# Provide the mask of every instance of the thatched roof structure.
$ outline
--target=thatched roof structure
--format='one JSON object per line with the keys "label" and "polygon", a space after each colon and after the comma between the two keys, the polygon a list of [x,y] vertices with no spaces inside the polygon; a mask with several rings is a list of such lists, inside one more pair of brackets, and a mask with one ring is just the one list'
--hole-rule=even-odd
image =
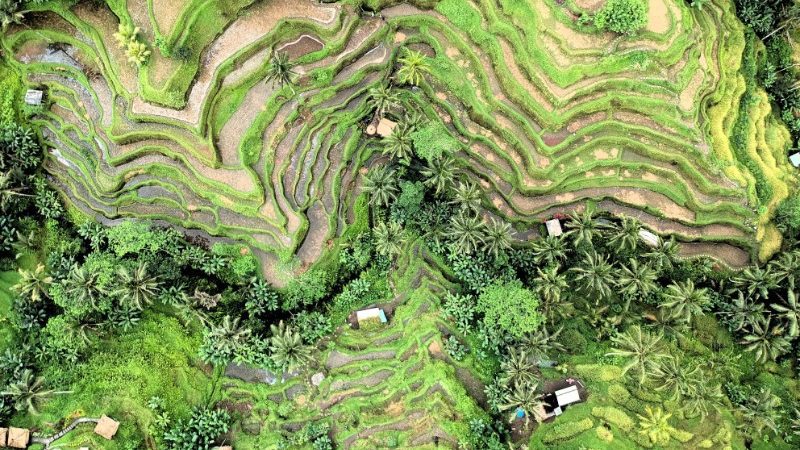
{"label": "thatched roof structure", "polygon": [[383,117],[378,124],[376,131],[378,135],[382,137],[386,137],[390,136],[397,125],[397,123]]}
{"label": "thatched roof structure", "polygon": [[30,440],[30,430],[20,428],[10,427],[8,430],[7,442],[6,446],[13,448],[27,448]]}
{"label": "thatched roof structure", "polygon": [[113,439],[114,435],[117,433],[120,423],[112,419],[107,416],[103,415],[97,424],[94,430],[95,433],[109,440]]}

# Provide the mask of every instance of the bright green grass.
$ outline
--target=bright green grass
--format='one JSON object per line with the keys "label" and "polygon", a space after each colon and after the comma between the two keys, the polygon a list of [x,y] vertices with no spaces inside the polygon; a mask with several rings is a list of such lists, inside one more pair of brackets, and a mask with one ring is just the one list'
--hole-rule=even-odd
{"label": "bright green grass", "polygon": [[17,272],[10,271],[8,272],[0,272],[0,351],[4,350],[9,343],[13,340],[15,334],[12,326],[10,322],[10,317],[13,295],[10,289],[16,283],[19,278]]}
{"label": "bright green grass", "polygon": [[77,448],[84,445],[94,449],[112,450],[134,448],[144,448],[143,435],[152,423],[154,416],[146,404],[151,397],[158,396],[164,399],[168,413],[174,419],[187,416],[193,406],[207,403],[214,395],[215,385],[209,373],[201,368],[196,359],[197,350],[202,336],[195,327],[186,328],[173,318],[160,313],[149,312],[132,332],[99,343],[88,359],[69,369],[55,362],[42,374],[53,388],[69,390],[73,393],[55,397],[42,405],[40,416],[17,415],[11,423],[43,429],[43,434],[49,434],[58,428],[52,425],[79,416],[97,417],[104,414],[122,422],[119,433],[112,442],[105,441],[93,434],[91,425],[83,425],[58,442],[64,448]]}

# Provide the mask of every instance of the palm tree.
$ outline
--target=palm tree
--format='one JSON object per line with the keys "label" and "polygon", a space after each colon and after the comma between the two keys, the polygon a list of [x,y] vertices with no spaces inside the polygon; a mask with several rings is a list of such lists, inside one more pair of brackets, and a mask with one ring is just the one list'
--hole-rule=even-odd
{"label": "palm tree", "polygon": [[748,397],[745,403],[739,406],[739,410],[744,417],[745,423],[741,426],[753,431],[760,436],[766,428],[775,433],[779,433],[778,426],[781,417],[780,413],[781,409],[781,399],[767,388],[762,388],[757,395],[752,395]]}
{"label": "palm tree", "polygon": [[50,398],[54,395],[58,395],[70,393],[70,391],[58,391],[45,388],[45,382],[43,377],[35,377],[33,373],[30,369],[26,369],[21,375],[18,380],[8,385],[6,389],[0,393],[0,395],[11,397],[15,408],[18,411],[26,410],[34,415],[38,414],[38,404],[43,401]]}
{"label": "palm tree", "polygon": [[719,412],[724,407],[727,397],[723,394],[721,385],[718,383],[711,383],[706,379],[696,379],[696,384],[695,389],[685,396],[683,407],[687,418],[700,416],[702,420],[709,415],[712,411]]}
{"label": "palm tree", "polygon": [[759,267],[748,267],[730,280],[735,289],[738,289],[744,292],[749,296],[753,296],[756,298],[768,299],[769,295],[769,291],[778,288],[778,279],[768,266],[766,270]]}
{"label": "palm tree", "polygon": [[102,286],[99,285],[97,273],[89,273],[82,267],[74,266],[65,282],[65,292],[72,301],[82,304],[88,304],[95,308],[100,297],[106,293]]}
{"label": "palm tree", "polygon": [[508,357],[502,360],[500,366],[502,374],[500,380],[506,386],[510,386],[525,383],[535,382],[536,378],[536,366],[531,360],[525,350],[519,351],[515,348],[511,348]]}
{"label": "palm tree", "polygon": [[784,252],[777,259],[770,263],[771,272],[772,272],[779,283],[785,280],[787,280],[790,286],[794,286],[799,279],[800,281],[800,250],[796,250]]}
{"label": "palm tree", "polygon": [[441,195],[449,190],[454,180],[457,167],[455,160],[451,155],[445,155],[428,162],[426,167],[420,171],[421,175],[425,177],[424,185],[434,189],[437,196]]}
{"label": "palm tree", "polygon": [[471,253],[475,252],[483,241],[484,237],[485,227],[483,222],[479,217],[468,214],[462,211],[451,219],[451,229],[447,234],[453,241],[457,249],[464,253]]}
{"label": "palm tree", "polygon": [[382,207],[388,206],[390,202],[396,200],[396,194],[398,190],[397,183],[397,176],[394,170],[386,166],[376,166],[366,175],[363,187],[370,197],[370,204]]}
{"label": "palm tree", "polygon": [[657,382],[656,390],[662,392],[666,392],[672,401],[677,401],[693,395],[697,388],[698,381],[703,380],[703,374],[699,366],[686,361],[680,358],[672,357],[659,361],[655,369],[654,377]]}
{"label": "palm tree", "polygon": [[628,361],[623,368],[623,374],[633,371],[639,375],[639,383],[643,382],[657,372],[661,360],[671,357],[662,351],[662,344],[663,334],[652,334],[643,330],[639,325],[629,327],[624,333],[619,333],[610,339],[615,345],[607,355],[624,358]]}
{"label": "palm tree", "polygon": [[591,253],[585,253],[581,265],[570,269],[574,275],[574,281],[585,291],[593,293],[598,295],[597,302],[612,295],[613,274],[614,270],[613,265],[609,263],[607,256],[602,256],[593,250]]}
{"label": "palm tree", "polygon": [[10,172],[0,173],[0,210],[5,211],[11,198],[18,197],[35,197],[32,195],[22,193],[23,187],[12,187],[12,180]]}
{"label": "palm tree", "polygon": [[654,409],[646,405],[646,415],[637,414],[639,421],[639,433],[647,436],[654,445],[661,446],[668,444],[675,429],[669,423],[672,413],[666,413],[660,408]]}
{"label": "palm tree", "polygon": [[23,19],[23,14],[20,10],[22,3],[18,0],[0,0],[0,31],[5,33],[10,25],[15,24],[19,24]]}
{"label": "palm tree", "polygon": [[160,286],[160,282],[157,275],[149,275],[148,270],[148,266],[146,262],[140,262],[136,269],[132,272],[126,267],[120,267],[118,272],[120,288],[113,293],[119,296],[122,300],[132,307],[141,310],[147,305],[151,304],[158,292]]}
{"label": "palm tree", "polygon": [[617,252],[622,254],[636,250],[639,240],[639,233],[641,229],[641,226],[637,220],[627,217],[623,217],[621,223],[617,226],[616,226],[609,239],[609,243],[616,248]]}
{"label": "palm tree", "polygon": [[751,331],[744,337],[741,343],[747,351],[754,352],[757,362],[764,363],[770,360],[775,360],[780,356],[787,353],[791,349],[791,345],[788,339],[783,336],[783,330],[779,327],[771,327],[771,317],[762,317],[761,319],[754,322],[751,327]]}
{"label": "palm tree", "polygon": [[800,6],[793,4],[783,7],[777,16],[779,20],[778,24],[771,32],[764,36],[763,41],[766,42],[769,38],[775,34],[786,30],[788,35],[800,26]]}
{"label": "palm tree", "polygon": [[42,264],[38,264],[35,270],[32,271],[20,268],[18,271],[21,277],[19,282],[12,288],[21,295],[29,297],[34,302],[38,302],[44,297],[48,297],[48,289],[54,279],[45,272],[45,266]]}
{"label": "palm tree", "polygon": [[219,325],[212,326],[205,339],[201,352],[202,358],[205,362],[217,365],[225,365],[234,360],[239,352],[245,345],[252,334],[251,329],[240,326],[240,318],[231,318],[227,314]]}
{"label": "palm tree", "polygon": [[631,258],[627,265],[622,264],[618,273],[616,284],[622,294],[630,298],[642,299],[647,297],[658,289],[658,284],[656,283],[657,275],[656,271],[648,264],[640,264],[637,259]]}
{"label": "palm tree", "polygon": [[526,419],[525,423],[528,428],[532,414],[537,422],[544,420],[540,412],[544,404],[540,396],[537,392],[538,384],[531,382],[527,383],[515,384],[513,389],[506,394],[505,403],[499,406],[500,411],[515,410],[513,411],[521,410],[524,414]]}
{"label": "palm tree", "polygon": [[271,325],[272,336],[269,340],[269,348],[271,352],[271,359],[285,372],[290,372],[295,369],[304,367],[312,361],[312,347],[303,343],[301,335],[290,326],[286,326],[283,321],[280,321],[278,326]]}
{"label": "palm tree", "polygon": [[392,258],[400,253],[405,239],[405,232],[399,223],[393,221],[388,223],[382,221],[376,225],[373,230],[376,251],[380,254],[389,258]]}
{"label": "palm tree", "polygon": [[370,107],[374,109],[377,116],[381,116],[389,109],[396,107],[400,104],[400,98],[398,92],[390,87],[389,85],[381,85],[369,89],[368,94],[369,97],[368,102]]}
{"label": "palm tree", "polygon": [[664,308],[669,314],[671,318],[687,323],[691,322],[692,318],[699,315],[703,315],[705,309],[710,303],[710,299],[707,288],[696,288],[692,280],[687,280],[684,282],[673,282],[662,295],[664,300],[659,306],[659,308]]}
{"label": "palm tree", "polygon": [[511,225],[501,219],[496,219],[491,216],[489,223],[486,225],[483,243],[484,250],[492,254],[494,258],[496,258],[505,251],[511,249]]}
{"label": "palm tree", "polygon": [[273,87],[276,82],[281,86],[288,85],[294,95],[295,91],[293,85],[292,78],[295,74],[290,63],[286,53],[277,52],[273,52],[268,64],[265,80],[271,83]]}
{"label": "palm tree", "polygon": [[660,244],[649,252],[644,255],[651,260],[654,268],[660,273],[672,269],[678,254],[679,248],[673,236],[668,240],[661,240]]}
{"label": "palm tree", "polygon": [[725,309],[720,314],[734,331],[739,331],[746,326],[751,326],[759,319],[765,315],[764,304],[754,301],[751,297],[746,297],[740,290],[737,296],[731,302],[727,304]]}
{"label": "palm tree", "polygon": [[460,182],[456,185],[453,193],[454,199],[450,202],[463,210],[476,214],[480,211],[481,203],[481,192],[477,184],[470,181]]}
{"label": "palm tree", "polygon": [[521,344],[527,353],[528,352],[535,361],[547,359],[552,352],[563,353],[567,350],[557,339],[564,327],[560,327],[555,333],[549,334],[547,327],[543,325],[534,332],[526,334],[522,339]]}
{"label": "palm tree", "polygon": [[788,325],[789,336],[793,338],[800,336],[800,304],[795,293],[791,290],[787,292],[787,297],[783,304],[774,304],[770,305],[772,309],[779,313],[779,317],[782,317]]}
{"label": "palm tree", "polygon": [[567,254],[567,248],[563,237],[559,236],[552,236],[548,235],[541,239],[534,240],[532,243],[532,249],[534,253],[534,259],[538,264],[553,265],[557,264],[566,260]]}
{"label": "palm tree", "polygon": [[547,267],[543,270],[537,267],[537,274],[533,281],[534,289],[544,301],[543,308],[544,314],[549,317],[551,307],[560,303],[563,293],[568,290],[568,285],[565,273],[559,273],[560,267],[557,265]]}
{"label": "palm tree", "polygon": [[383,154],[405,165],[410,163],[413,152],[413,141],[411,135],[411,128],[401,122],[396,126],[391,134],[382,139],[383,149]]}
{"label": "palm tree", "polygon": [[400,83],[405,83],[417,86],[423,81],[423,75],[430,72],[430,67],[428,64],[426,56],[420,52],[406,49],[404,56],[399,59],[401,67],[398,71],[398,79]]}
{"label": "palm tree", "polygon": [[582,214],[574,213],[570,214],[569,219],[566,224],[568,230],[564,235],[572,237],[575,248],[579,248],[583,246],[592,246],[594,239],[600,235],[600,231],[603,226],[597,222],[593,210],[587,207]]}

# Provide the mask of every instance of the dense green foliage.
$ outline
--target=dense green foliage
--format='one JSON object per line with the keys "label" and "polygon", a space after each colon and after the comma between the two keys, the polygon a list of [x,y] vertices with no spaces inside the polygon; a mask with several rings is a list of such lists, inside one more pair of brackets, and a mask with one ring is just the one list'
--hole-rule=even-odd
{"label": "dense green foliage", "polygon": [[646,25],[647,21],[647,3],[641,0],[608,0],[602,6],[595,16],[594,21],[597,28],[601,30],[608,30],[616,33],[625,34],[631,34],[635,33]]}

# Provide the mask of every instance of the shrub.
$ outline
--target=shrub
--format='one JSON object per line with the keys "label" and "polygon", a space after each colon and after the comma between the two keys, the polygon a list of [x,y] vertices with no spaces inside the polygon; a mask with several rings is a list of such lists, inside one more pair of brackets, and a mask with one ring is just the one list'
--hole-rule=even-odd
{"label": "shrub", "polygon": [[546,433],[542,438],[542,442],[545,444],[551,444],[558,441],[569,439],[593,427],[593,422],[589,417],[582,420],[574,422],[566,422],[557,424],[545,432]]}
{"label": "shrub", "polygon": [[489,328],[495,328],[511,336],[521,337],[527,333],[535,331],[543,321],[542,315],[537,311],[539,304],[538,296],[532,291],[523,287],[519,280],[507,282],[496,282],[485,289],[478,299],[478,310],[484,314],[484,324]]}
{"label": "shrub", "polygon": [[625,34],[633,34],[646,25],[647,21],[647,7],[643,0],[608,0],[598,12],[595,17],[594,21],[598,29],[603,30],[608,30],[616,33]]}
{"label": "shrub", "polygon": [[603,426],[599,426],[595,428],[595,429],[597,436],[602,440],[609,443],[612,442],[614,437],[612,432],[605,427]]}
{"label": "shrub", "polygon": [[439,158],[444,155],[453,153],[457,151],[459,147],[458,141],[450,135],[447,129],[441,124],[437,122],[430,122],[423,127],[411,133],[411,137],[413,142],[415,152],[419,158],[429,162]]}
{"label": "shrub", "polygon": [[782,202],[777,209],[775,219],[777,226],[784,231],[795,235],[800,233],[800,194],[796,194],[789,197]]}
{"label": "shrub", "polygon": [[606,407],[594,407],[591,412],[594,416],[602,419],[621,429],[623,431],[627,433],[632,432],[634,425],[633,421],[624,411],[612,406]]}
{"label": "shrub", "polygon": [[170,450],[206,450],[212,447],[215,439],[220,435],[227,432],[229,427],[230,417],[226,411],[220,410],[196,409],[188,420],[178,420],[176,424],[165,433],[164,438]]}
{"label": "shrub", "polygon": [[588,380],[601,381],[614,381],[622,378],[622,372],[620,367],[610,365],[592,364],[585,364],[583,365],[577,365],[575,368],[576,373],[580,376]]}

